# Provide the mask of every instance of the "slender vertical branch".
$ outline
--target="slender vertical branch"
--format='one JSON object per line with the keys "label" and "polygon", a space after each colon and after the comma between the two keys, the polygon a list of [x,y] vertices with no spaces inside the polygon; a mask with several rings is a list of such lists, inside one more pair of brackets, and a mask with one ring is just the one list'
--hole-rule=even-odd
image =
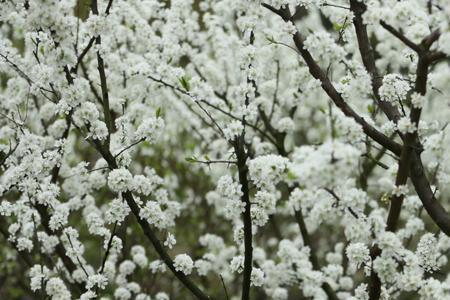
{"label": "slender vertical branch", "polygon": [[[403,140],[404,143],[401,154],[395,184],[397,186],[406,185],[411,166],[411,159],[414,154],[418,156],[421,155],[416,151],[421,149],[420,141],[418,139],[418,127],[422,109],[417,107],[412,106],[409,117],[412,124],[415,126],[416,130],[411,133],[406,133]],[[426,55],[421,52],[420,51],[416,74],[415,92],[423,96],[426,94],[426,88],[428,75],[429,61]],[[391,198],[386,230],[391,231],[395,231],[398,225],[402,204],[404,199],[404,195],[395,195]],[[379,279],[372,282],[369,292],[370,299],[380,299],[381,283]],[[371,279],[373,279],[377,275],[372,271]],[[381,254],[381,251],[377,251],[375,254]]]}
{"label": "slender vertical branch", "polygon": [[[413,133],[407,133],[404,138],[404,144],[400,158],[398,171],[395,184],[398,186],[406,184],[410,168],[410,161],[412,153],[416,149],[420,150],[421,146],[418,140],[418,134],[417,132],[422,109],[413,106],[412,105],[409,118],[416,129]],[[426,87],[428,75],[428,71],[429,63],[426,57],[419,53],[419,59],[416,73],[415,92],[423,96],[426,94]],[[399,196],[394,196],[391,200],[391,204],[387,224],[387,230],[391,231],[395,231],[398,221],[403,200],[403,195]]]}
{"label": "slender vertical branch", "polygon": [[[237,158],[238,175],[242,193],[241,200],[245,205],[243,214],[244,232],[244,266],[242,288],[242,300],[249,300],[250,298],[251,275],[253,266],[253,250],[252,241],[253,235],[252,231],[251,208],[249,193],[248,170],[246,163],[248,156],[245,150],[245,135],[247,122],[246,122],[245,113],[241,121],[244,129],[240,135],[236,137],[233,143],[234,150]],[[255,81],[247,77],[247,83],[252,84],[253,88],[257,89]],[[252,30],[250,33],[250,44],[254,44],[254,34]],[[245,97],[245,105],[248,106],[250,101],[248,93]],[[250,69],[253,65],[250,63],[248,67]]]}
{"label": "slender vertical branch", "polygon": [[[108,88],[105,70],[104,61],[98,50],[96,54],[97,60],[97,66],[99,74],[102,98],[103,111],[104,115],[105,122],[108,130],[108,135],[106,141],[107,144],[109,144],[110,136],[113,131],[113,123],[109,103],[109,99]],[[91,10],[94,15],[99,15],[98,11],[97,0],[91,0]],[[98,35],[95,40],[96,45],[101,45],[101,37],[102,36]],[[110,4],[108,4],[108,11],[109,13]]]}
{"label": "slender vertical branch", "polygon": [[359,49],[363,63],[367,71],[370,75],[372,79],[372,90],[378,105],[383,111],[389,119],[394,121],[398,120],[401,116],[398,110],[389,102],[380,100],[379,89],[382,84],[382,80],[375,63],[375,58],[374,51],[371,45],[367,31],[367,26],[364,24],[362,16],[366,9],[366,5],[362,2],[355,0],[350,0],[350,8],[354,14],[353,24],[354,24]]}

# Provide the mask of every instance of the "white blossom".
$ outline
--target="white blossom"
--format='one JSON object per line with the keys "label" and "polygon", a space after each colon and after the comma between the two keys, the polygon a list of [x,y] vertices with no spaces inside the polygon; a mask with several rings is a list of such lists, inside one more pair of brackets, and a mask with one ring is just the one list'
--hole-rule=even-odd
{"label": "white blossom", "polygon": [[424,107],[426,103],[426,97],[418,93],[413,93],[411,96],[411,102],[414,107],[420,109]]}
{"label": "white blossom", "polygon": [[397,128],[401,133],[405,134],[409,133],[413,133],[417,130],[417,126],[413,123],[411,121],[409,117],[403,117],[397,121]]}
{"label": "white blossom", "polygon": [[369,250],[366,245],[365,245],[361,243],[351,243],[351,244],[347,246],[346,251],[347,256],[350,262],[354,264],[359,267],[360,265],[368,263],[371,260]]}
{"label": "white blossom", "polygon": [[105,289],[108,283],[108,280],[104,275],[100,274],[93,274],[95,275],[90,275],[88,278],[86,287],[89,289],[92,289],[93,287],[97,287],[101,289]]}
{"label": "white blossom", "polygon": [[[449,261],[450,240],[446,220],[450,198],[449,105],[450,7],[447,0],[374,1],[276,0],[257,1],[136,0],[125,1],[55,1],[0,1],[0,205],[2,288],[2,298],[151,300],[188,299],[197,293],[198,298],[221,297],[225,286],[228,299],[241,298],[242,290],[250,288],[252,297],[282,300],[291,298],[369,300],[374,293],[381,299],[448,299],[450,294]],[[397,185],[403,171],[406,149],[412,153],[407,164],[408,181]],[[242,286],[242,274],[250,275],[249,287]],[[253,261],[244,263],[251,249]],[[393,204],[402,197],[400,210]]]}
{"label": "white blossom", "polygon": [[32,291],[34,291],[38,290],[42,288],[42,283],[45,282],[48,277],[49,273],[49,269],[47,267],[39,265],[34,265],[30,270],[29,277],[30,275],[30,286]]}
{"label": "white blossom", "polygon": [[180,254],[176,256],[174,260],[174,266],[176,270],[183,273],[187,275],[189,275],[192,271],[194,264],[191,258],[186,254]]}
{"label": "white blossom", "polygon": [[230,267],[233,272],[242,273],[244,266],[244,257],[242,256],[236,256],[231,260]]}
{"label": "white blossom", "polygon": [[404,101],[409,90],[410,90],[410,86],[407,81],[398,74],[388,74],[383,77],[383,83],[379,90],[381,99],[384,101],[393,102]]}
{"label": "white blossom", "polygon": [[119,287],[115,290],[114,295],[115,299],[124,300],[126,300],[131,299],[132,295],[130,291],[127,288],[123,287]]}
{"label": "white blossom", "polygon": [[168,233],[167,236],[166,240],[164,241],[164,245],[171,249],[172,249],[175,244],[176,244],[176,240],[174,235],[170,233]]}
{"label": "white blossom", "polygon": [[422,268],[426,271],[434,271],[438,269],[438,265],[437,261],[440,255],[439,251],[437,247],[437,240],[432,233],[428,233],[423,235],[420,240],[417,246],[417,254],[419,259],[419,263]]}
{"label": "white blossom", "polygon": [[62,280],[59,278],[54,277],[49,279],[46,284],[46,288],[45,290],[47,294],[52,298],[50,299],[59,300],[63,300],[70,299],[71,295],[69,291]]}
{"label": "white blossom", "polygon": [[260,156],[252,160],[248,163],[250,176],[254,182],[258,187],[263,187],[267,185],[271,186],[277,184],[282,178],[287,167],[288,160],[284,157],[273,155],[269,155],[265,156]]}
{"label": "white blossom", "polygon": [[109,207],[105,214],[106,222],[111,224],[116,222],[120,225],[125,219],[128,214],[130,213],[130,209],[127,203],[123,199],[115,198],[117,199],[113,199],[109,205]]}
{"label": "white blossom", "polygon": [[135,137],[136,140],[140,140],[142,139],[152,143],[158,138],[162,131],[164,127],[164,123],[163,119],[158,117],[159,118],[148,118],[144,119],[137,129],[136,128]]}
{"label": "white blossom", "polygon": [[117,169],[113,170],[109,173],[108,180],[108,184],[111,189],[116,192],[122,192],[126,191],[131,188],[132,180],[133,178],[130,172],[126,169],[122,168],[123,169]]}
{"label": "white blossom", "polygon": [[241,134],[242,134],[244,128],[241,121],[234,121],[228,124],[227,124],[223,131],[227,140],[233,140]]}
{"label": "white blossom", "polygon": [[262,286],[264,282],[264,273],[261,269],[257,268],[253,268],[252,270],[251,277],[251,284],[254,286]]}
{"label": "white blossom", "polygon": [[402,196],[406,196],[408,193],[408,186],[406,185],[395,185],[393,189],[392,194],[398,197]]}

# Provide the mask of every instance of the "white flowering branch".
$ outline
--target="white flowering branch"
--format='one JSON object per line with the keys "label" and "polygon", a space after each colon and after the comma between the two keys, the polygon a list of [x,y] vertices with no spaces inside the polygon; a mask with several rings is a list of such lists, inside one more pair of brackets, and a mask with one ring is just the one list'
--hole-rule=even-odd
{"label": "white flowering branch", "polygon": [[[401,145],[390,139],[385,135],[369,124],[348,105],[323,71],[306,48],[304,45],[304,39],[297,30],[293,36],[294,43],[308,67],[311,75],[320,81],[323,89],[333,101],[338,108],[347,116],[351,117],[359,124],[360,124],[364,132],[373,139],[391,151],[397,154],[401,153]],[[286,22],[291,21],[291,15],[288,8],[284,7],[277,9],[267,4],[262,3],[263,6],[277,14]]]}

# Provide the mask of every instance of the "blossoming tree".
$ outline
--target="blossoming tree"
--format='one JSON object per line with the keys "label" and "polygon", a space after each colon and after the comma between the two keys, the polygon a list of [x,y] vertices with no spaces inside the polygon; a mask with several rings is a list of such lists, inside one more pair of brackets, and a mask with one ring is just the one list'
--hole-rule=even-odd
{"label": "blossoming tree", "polygon": [[450,119],[450,6],[447,0],[194,0],[2,0],[0,6],[0,299],[160,299],[355,299],[450,299],[449,255],[450,249],[450,135],[447,125]]}

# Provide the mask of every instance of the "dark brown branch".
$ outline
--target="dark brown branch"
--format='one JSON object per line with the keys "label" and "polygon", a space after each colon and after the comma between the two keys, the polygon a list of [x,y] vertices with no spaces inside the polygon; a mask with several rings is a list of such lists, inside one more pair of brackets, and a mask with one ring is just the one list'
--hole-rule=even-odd
{"label": "dark brown branch", "polygon": [[422,51],[421,47],[410,40],[401,32],[392,26],[381,20],[380,23],[380,25],[388,31],[402,42],[407,46],[413,50],[418,53],[422,52]]}
{"label": "dark brown branch", "polygon": [[[355,15],[354,23],[361,55],[365,66],[369,73],[373,76],[373,90],[379,105],[389,119],[395,121],[400,117],[397,109],[386,106],[386,102],[380,100],[378,90],[381,85],[381,78],[378,74],[375,64],[374,56],[368,39],[366,27],[362,21],[362,15],[366,8],[364,4],[355,0],[350,0],[351,8]],[[408,39],[400,32],[382,21],[381,25],[408,46],[419,54],[419,66],[417,70],[416,91],[424,95],[426,91],[427,66],[425,65],[427,61],[431,62],[440,59],[445,58],[445,55],[433,53],[424,58],[422,53],[430,48],[433,43],[438,39],[440,34],[438,30],[433,32],[421,42],[420,46],[415,44]],[[397,186],[406,184],[410,167],[411,154],[416,156],[412,149],[414,141],[417,137],[408,133],[404,138],[404,145],[399,162],[399,167],[396,179]],[[387,230],[394,231],[397,227],[399,217],[404,196],[392,196],[387,223]],[[370,291],[370,299],[378,299],[380,296],[381,283],[376,273],[372,272],[371,276]],[[437,202],[435,201],[427,201],[430,211],[435,215],[446,216],[446,214],[442,214],[443,208],[436,206]],[[412,108],[411,115],[411,119],[414,124],[418,124],[420,117],[420,109]],[[422,172],[418,172],[420,175],[422,186],[427,190],[432,191],[423,184],[426,179]],[[376,247],[372,251],[375,257],[382,252]],[[415,167],[419,170],[423,169],[421,164]],[[443,218],[443,227],[447,221]],[[429,192],[429,195],[433,195],[432,200],[435,194]]]}
{"label": "dark brown branch", "polygon": [[[409,174],[411,174],[411,178],[418,194],[425,208],[437,225],[444,231],[450,229],[450,219],[442,206],[435,200],[434,193],[426,194],[432,190],[423,172],[423,168],[420,159],[420,151],[421,147],[417,132],[422,109],[412,106],[409,117],[416,130],[412,133],[407,133],[404,137],[404,143],[400,157],[398,170],[395,182],[396,186],[406,185]],[[428,56],[420,51],[416,74],[415,92],[425,96],[428,76],[428,70],[430,62],[427,57]],[[391,200],[386,230],[391,231],[395,231],[397,227],[404,198],[404,195],[394,195]],[[370,294],[374,296],[369,299],[379,299],[381,287],[381,281],[378,279],[371,283]],[[378,276],[372,272],[371,278],[373,279]]]}
{"label": "dark brown branch", "polygon": [[114,158],[116,158],[122,154],[124,152],[138,144],[144,141],[146,139],[140,139],[136,141],[127,146],[122,149],[116,154],[115,153]]}
{"label": "dark brown branch", "polygon": [[[250,195],[249,189],[247,161],[248,155],[245,149],[245,130],[247,122],[244,114],[241,122],[244,128],[243,132],[233,140],[233,145],[237,160],[238,174],[239,181],[242,193],[241,200],[245,206],[243,214],[244,238],[244,264],[242,288],[242,300],[249,300],[250,298],[251,275],[253,267],[253,252],[252,237],[253,239]],[[251,83],[256,92],[257,90],[256,83],[251,78],[247,77],[247,83]],[[253,45],[255,36],[252,30],[250,33],[250,44]],[[245,106],[249,106],[249,96],[247,92],[245,99]],[[248,69],[252,68],[252,63],[249,63]]]}
{"label": "dark brown branch", "polygon": [[[152,244],[155,250],[166,265],[172,272],[197,299],[206,300],[211,298],[205,294],[182,272],[176,270],[173,261],[169,255],[164,249],[161,243],[146,220],[140,217],[140,209],[131,192],[127,191],[122,194],[141,228],[143,230],[144,234]],[[111,153],[108,145],[103,145],[96,140],[90,141],[106,161],[110,169],[117,169],[118,167],[117,163],[114,157]]]}
{"label": "dark brown branch", "polygon": [[[109,144],[110,136],[113,131],[114,125],[112,120],[111,113],[109,105],[109,100],[108,87],[106,77],[104,62],[98,50],[96,54],[97,58],[97,66],[99,74],[102,97],[102,102],[105,122],[108,130],[108,134],[107,136],[106,143]],[[91,0],[91,9],[94,15],[98,15],[97,0]],[[100,45],[101,43],[101,36],[97,36],[95,39],[95,44]]]}
{"label": "dark brown branch", "polygon": [[236,153],[239,179],[241,186],[242,195],[241,200],[245,205],[245,209],[243,213],[244,229],[244,265],[242,289],[242,300],[250,300],[250,290],[252,266],[253,253],[252,240],[253,235],[252,234],[251,207],[249,196],[249,184],[247,176],[248,171],[246,163],[247,157],[245,150],[245,144],[244,135],[240,135],[234,142],[234,149]]}
{"label": "dark brown branch", "polygon": [[441,34],[440,30],[438,29],[434,31],[429,35],[422,40],[421,44],[425,49],[429,49],[434,42],[438,40]]}
{"label": "dark brown branch", "polygon": [[[405,147],[410,144],[411,158],[411,165],[410,176],[416,191],[426,210],[432,219],[445,234],[450,235],[450,216],[437,200],[435,197],[435,193],[431,190],[430,184],[424,172],[420,156],[420,150],[422,147],[418,139],[417,131],[407,135],[405,141]],[[426,54],[419,57],[415,87],[415,92],[424,95],[426,94],[428,74],[428,69],[431,62]],[[411,122],[417,126],[419,122],[421,113],[421,109],[412,107],[410,115]]]}
{"label": "dark brown branch", "polygon": [[410,174],[411,180],[420,199],[425,209],[431,218],[446,235],[450,237],[450,215],[444,208],[437,200],[435,196],[435,192],[431,188],[430,184],[426,176],[420,156],[420,155],[415,152],[413,152],[411,159],[411,165]]}
{"label": "dark brown branch", "polygon": [[180,93],[190,97],[194,102],[208,117],[214,125],[218,130],[221,136],[225,138],[225,134],[220,126],[217,122],[211,115],[200,103],[200,102],[208,104],[209,103],[204,100],[200,99],[198,99],[192,95],[192,94],[169,83],[168,83],[161,79],[158,79],[152,76],[146,76],[150,79],[161,84],[174,90]]}
{"label": "dark brown branch", "polygon": [[3,165],[6,161],[16,150],[19,144],[18,141],[14,147],[13,148],[10,141],[10,144],[8,152],[3,155],[3,157],[0,156],[0,167],[3,166]]}
{"label": "dark brown branch", "polygon": [[[309,69],[310,74],[316,79],[320,80],[323,89],[333,101],[338,108],[348,117],[353,118],[362,128],[365,133],[377,142],[399,156],[400,155],[402,146],[385,135],[368,123],[347,104],[340,94],[335,88],[326,74],[320,67],[309,52],[304,46],[304,39],[297,31],[293,36],[294,43],[303,58]],[[290,21],[291,16],[289,10],[286,8],[276,9],[266,4],[261,4],[265,7],[278,14],[285,22]]]}
{"label": "dark brown branch", "polygon": [[105,14],[108,15],[110,14],[110,10],[112,6],[113,0],[109,0],[105,11]]}
{"label": "dark brown branch", "polygon": [[375,96],[377,103],[389,119],[396,122],[401,116],[398,110],[389,102],[380,100],[379,89],[382,84],[382,77],[380,76],[375,63],[375,58],[374,51],[370,43],[366,25],[364,24],[362,16],[366,9],[366,5],[362,2],[355,0],[350,0],[350,7],[354,14],[353,22],[358,42],[359,49],[364,66],[372,78],[372,90]]}
{"label": "dark brown branch", "polygon": [[87,54],[93,45],[96,39],[95,37],[92,37],[89,41],[87,45],[83,50],[79,56],[78,55],[77,61],[75,65],[72,69],[71,71],[75,73],[78,67],[82,62],[84,58]]}
{"label": "dark brown branch", "polygon": [[18,65],[13,62],[5,55],[0,53],[0,57],[1,57],[16,71],[19,75],[21,77],[26,80],[29,85],[31,85],[33,84],[33,80],[25,73],[18,67]]}
{"label": "dark brown branch", "polygon": [[147,222],[139,216],[140,214],[140,210],[131,193],[132,192],[125,192],[123,195],[132,212],[143,231],[145,235],[150,241],[162,260],[171,271],[197,299],[206,300],[211,298],[202,292],[184,273],[176,270],[173,261],[168,254],[164,249],[161,243],[156,236],[156,235],[152,230]]}
{"label": "dark brown branch", "polygon": [[[334,190],[330,189],[331,188],[324,187],[323,189],[329,193],[337,202],[337,203],[341,202],[341,201],[340,197],[336,194]],[[347,207],[347,209],[350,213],[355,219],[359,219],[359,217],[357,213],[350,207]]]}
{"label": "dark brown branch", "polygon": [[221,280],[222,285],[224,289],[225,295],[227,300],[229,300],[228,292],[226,287],[225,283],[221,274],[219,274],[219,276]]}
{"label": "dark brown branch", "polygon": [[84,63],[82,62],[81,61],[80,65],[84,78],[87,80],[91,91],[98,102],[102,105],[102,99],[99,93],[93,83],[91,79],[89,78],[88,71]]}
{"label": "dark brown branch", "polygon": [[435,51],[437,52],[433,52],[427,55],[427,57],[430,63],[433,63],[444,59],[448,59],[449,57],[444,53],[440,51]]}
{"label": "dark brown branch", "polygon": [[[114,224],[112,232],[110,237],[108,241],[107,247],[101,263],[101,268],[100,266],[99,274],[103,274],[107,259],[109,255],[111,249],[114,236],[116,235],[117,221]],[[98,287],[97,285],[95,292],[98,297]]]}
{"label": "dark brown branch", "polygon": [[[418,138],[417,130],[412,133],[407,133],[404,138],[404,144],[400,158],[398,171],[395,184],[396,186],[405,185],[409,174],[410,162],[411,156],[414,148],[420,149],[421,147]],[[425,96],[426,92],[426,88],[428,73],[428,67],[429,65],[426,59],[420,54],[416,74],[415,92]],[[403,195],[401,196],[394,196],[391,200],[391,204],[387,224],[387,230],[391,231],[395,231],[398,221],[403,200]],[[411,106],[410,118],[411,122],[418,129],[418,126],[422,109]]]}
{"label": "dark brown branch", "polygon": [[166,265],[179,280],[183,283],[186,288],[190,290],[193,295],[198,299],[206,300],[211,298],[206,295],[182,272],[176,270],[173,261],[165,250],[153,231],[151,229],[147,222],[140,217],[140,210],[131,193],[132,192],[125,192],[123,195],[136,219],[143,231],[145,235],[150,241],[154,248]]}

